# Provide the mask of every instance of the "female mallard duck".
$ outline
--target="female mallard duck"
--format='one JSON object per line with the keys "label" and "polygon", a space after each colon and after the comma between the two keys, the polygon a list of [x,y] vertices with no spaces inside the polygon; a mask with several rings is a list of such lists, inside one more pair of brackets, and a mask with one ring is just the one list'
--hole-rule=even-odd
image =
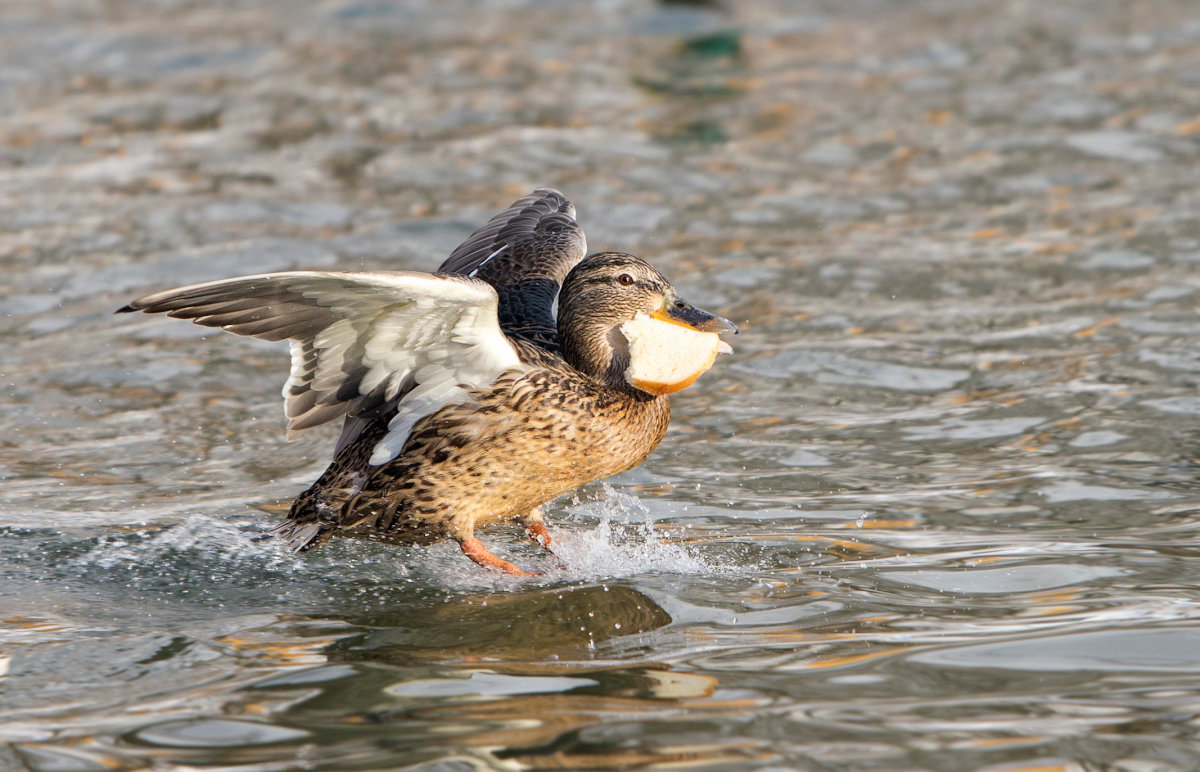
{"label": "female mallard duck", "polygon": [[[339,534],[423,544],[451,536],[477,564],[515,574],[525,572],[493,554],[474,536],[476,526],[518,518],[533,538],[550,547],[540,505],[582,484],[630,469],[641,463],[663,438],[669,419],[668,393],[688,386],[726,346],[715,334],[738,331],[732,323],[681,301],[664,275],[634,255],[610,252],[583,257],[586,243],[570,202],[557,191],[539,190],[515,202],[457,248],[435,274],[412,272],[347,273],[299,271],[234,278],[158,292],[136,300],[119,310],[157,312],[265,340],[291,339],[292,369],[284,389],[289,435],[344,415],[345,421],[330,467],[293,503],[287,519],[277,530],[299,551],[314,547]],[[664,353],[664,346],[696,350],[697,354]],[[665,369],[656,360],[678,359]]]}

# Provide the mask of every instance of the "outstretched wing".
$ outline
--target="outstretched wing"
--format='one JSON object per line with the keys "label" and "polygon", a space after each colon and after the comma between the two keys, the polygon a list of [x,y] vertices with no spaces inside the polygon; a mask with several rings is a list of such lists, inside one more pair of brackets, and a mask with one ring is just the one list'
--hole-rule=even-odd
{"label": "outstretched wing", "polygon": [[119,310],[160,313],[238,334],[269,340],[291,340],[292,370],[283,391],[290,438],[298,432],[348,413],[353,416],[399,397],[398,411],[389,424],[389,433],[376,447],[370,463],[382,464],[399,453],[414,422],[443,405],[465,400],[470,389],[490,385],[505,371],[522,368],[517,353],[498,325],[496,292],[486,283],[470,278],[410,272],[352,273],[296,271],[234,278],[163,291],[140,298]]}
{"label": "outstretched wing", "polygon": [[499,317],[501,328],[509,335],[530,340],[549,350],[557,350],[556,326],[553,311],[554,300],[566,275],[586,254],[586,240],[583,231],[576,222],[574,205],[556,190],[540,189],[520,199],[498,214],[461,244],[439,268],[439,273],[459,274],[483,280],[495,288],[499,296]]}

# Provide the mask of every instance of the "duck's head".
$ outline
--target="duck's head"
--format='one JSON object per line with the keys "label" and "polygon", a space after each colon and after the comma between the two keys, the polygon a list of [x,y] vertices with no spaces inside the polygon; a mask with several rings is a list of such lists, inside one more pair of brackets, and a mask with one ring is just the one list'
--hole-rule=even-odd
{"label": "duck's head", "polygon": [[679,297],[669,281],[660,272],[640,258],[626,253],[606,252],[588,256],[571,270],[563,283],[559,299],[558,326],[560,343],[566,360],[577,369],[613,387],[655,395],[666,394],[685,388],[710,366],[716,353],[732,350],[715,336],[739,331],[735,324],[721,317],[699,309]]}

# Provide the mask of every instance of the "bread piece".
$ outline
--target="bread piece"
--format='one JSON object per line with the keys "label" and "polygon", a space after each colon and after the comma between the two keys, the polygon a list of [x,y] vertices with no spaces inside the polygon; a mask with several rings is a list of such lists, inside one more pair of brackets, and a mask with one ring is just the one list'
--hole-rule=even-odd
{"label": "bread piece", "polygon": [[630,363],[625,372],[626,381],[640,390],[657,395],[674,393],[690,386],[704,372],[711,367],[718,353],[728,353],[733,350],[714,333],[703,332],[678,324],[662,320],[640,312],[634,319],[621,325],[620,330],[628,342]]}

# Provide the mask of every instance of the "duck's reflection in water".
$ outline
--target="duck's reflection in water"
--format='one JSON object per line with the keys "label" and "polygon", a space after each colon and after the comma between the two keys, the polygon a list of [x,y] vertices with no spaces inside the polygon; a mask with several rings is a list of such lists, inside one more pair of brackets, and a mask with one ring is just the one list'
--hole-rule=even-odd
{"label": "duck's reflection in water", "polygon": [[626,587],[601,585],[573,588],[543,589],[520,594],[500,595],[493,593],[452,597],[417,610],[410,607],[398,612],[377,614],[354,622],[374,629],[364,635],[341,642],[329,652],[330,659],[383,662],[395,664],[450,662],[472,663],[499,659],[529,665],[551,664],[556,660],[587,660],[596,646],[619,636],[648,632],[671,624],[671,617],[647,595]]}
{"label": "duck's reflection in water", "polygon": [[671,624],[671,616],[648,596],[633,589],[614,585],[535,590],[524,594],[459,596],[416,610],[377,614],[353,622],[371,630],[333,644],[325,651],[330,661],[352,666],[355,675],[327,685],[290,708],[288,722],[328,736],[332,746],[355,755],[370,745],[410,764],[452,759],[473,759],[487,768],[502,762],[524,768],[631,768],[645,765],[747,759],[746,749],[679,736],[643,736],[644,722],[658,715],[695,712],[701,722],[713,721],[724,708],[710,699],[718,682],[712,676],[678,671],[647,661],[652,652],[621,648],[621,658],[604,657],[604,644],[622,636],[644,634]]}

